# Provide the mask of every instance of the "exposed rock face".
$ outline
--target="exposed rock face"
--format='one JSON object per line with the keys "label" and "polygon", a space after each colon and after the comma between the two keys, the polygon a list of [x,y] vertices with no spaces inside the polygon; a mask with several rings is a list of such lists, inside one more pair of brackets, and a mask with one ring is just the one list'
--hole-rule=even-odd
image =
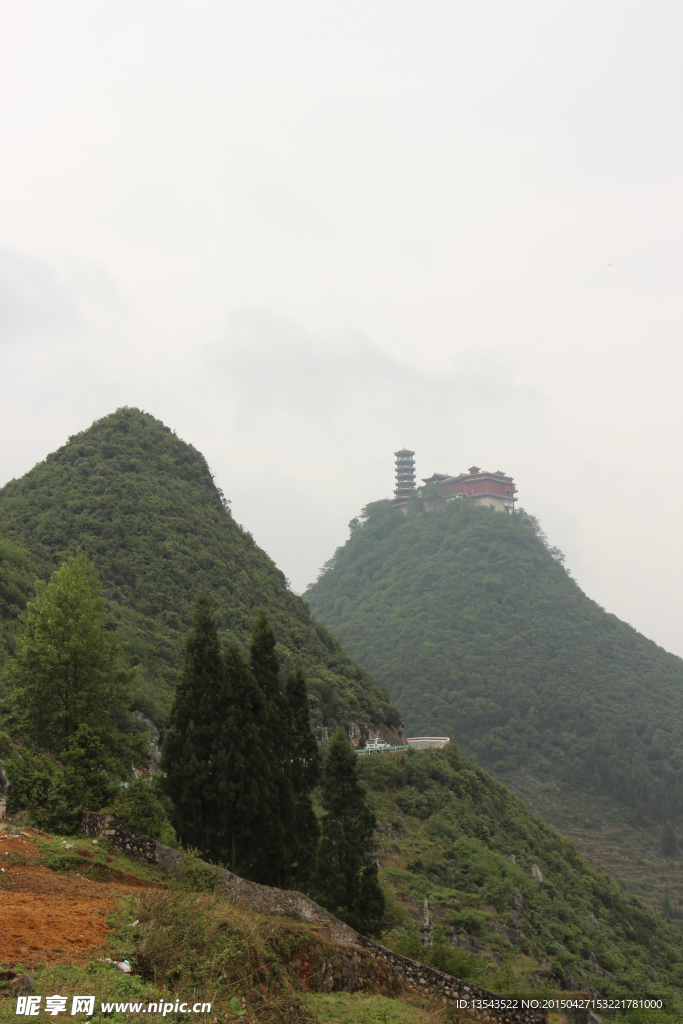
{"label": "exposed rock face", "polygon": [[616,981],[615,976],[605,969],[601,967],[594,953],[591,951],[590,960],[591,968],[596,975],[611,981]]}
{"label": "exposed rock face", "polygon": [[[567,1011],[567,1015],[569,1019],[574,1021],[578,1024],[603,1024],[603,1020],[588,1008],[576,1007]],[[591,998],[601,998],[599,993],[591,993]]]}
{"label": "exposed rock face", "polygon": [[515,944],[519,937],[520,933],[517,929],[510,927],[498,922],[489,921],[488,926],[490,930],[505,937],[510,943]]}
{"label": "exposed rock face", "polygon": [[12,998],[24,995],[29,995],[33,993],[35,989],[35,985],[31,976],[27,974],[22,974],[16,976],[9,984],[7,990],[7,994]]}
{"label": "exposed rock face", "polygon": [[160,774],[160,765],[161,752],[159,746],[159,731],[151,720],[141,712],[136,710],[132,713],[136,720],[149,734],[150,755],[149,766],[149,775]]}
{"label": "exposed rock face", "polygon": [[510,905],[516,910],[521,912],[525,909],[526,905],[525,901],[521,892],[519,889],[514,889],[510,898]]}
{"label": "exposed rock face", "polygon": [[352,722],[347,725],[347,735],[352,746],[356,748],[361,747],[362,734],[360,728],[354,723]]}
{"label": "exposed rock face", "polygon": [[452,932],[449,937],[449,941],[451,945],[461,948],[466,950],[474,955],[478,955],[478,951],[487,948],[478,940],[463,929],[459,933]]}
{"label": "exposed rock face", "polygon": [[544,877],[538,865],[534,864],[532,867],[531,872],[533,879],[539,884],[544,881]]}
{"label": "exposed rock face", "polygon": [[571,991],[577,991],[581,988],[580,984],[569,969],[570,968],[564,967],[563,981],[562,984],[564,989]]}
{"label": "exposed rock face", "polygon": [[4,771],[3,762],[0,760],[0,821],[4,818],[9,797],[10,783]]}

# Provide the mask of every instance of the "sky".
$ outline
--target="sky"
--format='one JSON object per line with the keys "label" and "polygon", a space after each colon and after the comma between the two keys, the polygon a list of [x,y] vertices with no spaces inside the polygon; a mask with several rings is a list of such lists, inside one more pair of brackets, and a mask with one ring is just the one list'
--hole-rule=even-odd
{"label": "sky", "polygon": [[392,495],[395,449],[415,449],[418,477],[463,471],[473,464],[514,476],[520,505],[535,516],[587,594],[670,651],[683,655],[682,428],[683,125],[681,121],[683,4],[658,0],[554,0],[247,2],[124,0],[0,0],[0,484],[22,474],[93,421],[126,404],[145,409],[203,452],[235,515],[301,592],[348,535],[347,524],[367,502]]}

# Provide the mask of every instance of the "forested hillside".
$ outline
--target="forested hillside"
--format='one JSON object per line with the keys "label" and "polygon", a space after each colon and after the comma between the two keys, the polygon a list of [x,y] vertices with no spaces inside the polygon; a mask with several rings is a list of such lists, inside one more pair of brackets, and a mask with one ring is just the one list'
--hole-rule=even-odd
{"label": "forested hillside", "polygon": [[103,584],[110,620],[128,664],[135,667],[136,706],[160,723],[164,720],[182,661],[184,636],[189,626],[193,600],[200,587],[205,586],[215,605],[223,642],[246,643],[259,608],[264,606],[275,633],[284,672],[301,666],[308,681],[314,725],[332,725],[342,721],[398,727],[401,719],[382,688],[376,686],[324,627],[312,620],[305,602],[288,589],[284,576],[246,530],[235,523],[202,455],[152,416],[127,407],[95,423],[22,477],[7,484],[0,492],[0,660],[12,653],[17,630],[17,618],[32,593],[35,576],[46,579],[65,556],[81,548],[94,562]]}
{"label": "forested hillside", "polygon": [[[382,942],[394,950],[506,994],[533,991],[548,994],[548,988],[590,991],[621,997],[668,996],[681,993],[683,973],[680,932],[623,890],[602,869],[589,864],[573,845],[528,810],[518,798],[450,744],[444,751],[374,754],[361,758],[362,775],[369,786],[379,824],[376,851],[382,866],[380,876],[387,885],[389,918]],[[423,900],[427,899],[432,920],[432,948],[422,948]]]}
{"label": "forested hillside", "polygon": [[337,551],[307,595],[313,613],[336,633],[342,643],[379,682],[385,683],[404,715],[409,733],[431,732],[449,735],[503,779],[531,771],[537,779],[557,779],[559,800],[568,799],[574,790],[601,795],[628,807],[635,820],[680,821],[683,804],[683,663],[590,600],[563,567],[560,553],[548,547],[534,519],[520,512],[510,517],[466,501],[445,502],[429,492],[415,496],[406,516],[386,502],[367,507],[363,523],[356,521],[347,544]]}
{"label": "forested hillside", "polygon": [[0,668],[14,651],[20,628],[19,615],[34,595],[34,580],[47,578],[52,568],[44,552],[37,553],[30,551],[22,544],[8,538],[0,533]]}

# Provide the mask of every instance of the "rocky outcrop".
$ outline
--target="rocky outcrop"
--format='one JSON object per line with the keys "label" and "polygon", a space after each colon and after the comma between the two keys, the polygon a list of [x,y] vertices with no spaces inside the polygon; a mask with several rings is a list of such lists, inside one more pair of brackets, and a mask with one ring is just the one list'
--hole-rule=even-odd
{"label": "rocky outcrop", "polygon": [[0,760],[0,822],[5,816],[6,810],[9,797],[10,783],[4,771],[3,762]]}
{"label": "rocky outcrop", "polygon": [[615,976],[604,968],[602,968],[593,952],[590,952],[590,962],[592,971],[599,977],[615,982],[617,980]]}
{"label": "rocky outcrop", "polygon": [[[159,731],[152,721],[140,711],[137,710],[133,712],[133,716],[140,726],[148,732],[149,744],[149,761],[146,770],[143,774],[161,774],[159,764],[160,764],[161,754],[159,743],[160,736]],[[138,776],[138,772],[134,770],[136,778]]]}
{"label": "rocky outcrop", "polygon": [[32,994],[35,990],[35,985],[32,976],[28,974],[18,974],[11,970],[6,971],[0,971],[0,982],[10,982],[7,986],[0,989],[0,995],[4,995],[13,998],[20,996]]}
{"label": "rocky outcrop", "polygon": [[489,921],[488,926],[490,930],[506,938],[510,943],[515,944],[518,940],[521,933],[519,929],[507,926],[499,922]]}
{"label": "rocky outcrop", "polygon": [[485,945],[473,936],[468,933],[463,929],[458,932],[453,931],[449,935],[449,941],[451,945],[464,949],[474,955],[479,955],[481,951],[486,949]]}
{"label": "rocky outcrop", "polygon": [[563,974],[562,987],[566,990],[575,992],[580,990],[581,986],[579,982],[568,967],[564,967]]}
{"label": "rocky outcrop", "polygon": [[525,909],[526,905],[523,895],[519,889],[513,889],[510,899],[510,905],[517,911],[521,912]]}

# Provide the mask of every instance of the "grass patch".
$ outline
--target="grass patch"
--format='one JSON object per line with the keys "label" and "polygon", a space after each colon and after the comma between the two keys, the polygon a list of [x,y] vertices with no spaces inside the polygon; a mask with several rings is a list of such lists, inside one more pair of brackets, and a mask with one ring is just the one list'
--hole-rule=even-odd
{"label": "grass patch", "polygon": [[307,1019],[324,1024],[393,1024],[442,1024],[455,1019],[451,1013],[440,1008],[429,1009],[426,1004],[418,1006],[407,1002],[395,1000],[380,996],[367,996],[359,993],[353,994],[336,993],[308,995],[305,998],[305,1002],[312,1015]]}

